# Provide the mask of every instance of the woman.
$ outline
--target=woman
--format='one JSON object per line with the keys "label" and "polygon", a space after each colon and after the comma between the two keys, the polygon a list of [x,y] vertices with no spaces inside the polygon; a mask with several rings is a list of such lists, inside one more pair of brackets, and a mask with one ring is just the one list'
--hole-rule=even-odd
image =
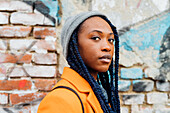
{"label": "woman", "polygon": [[[63,86],[69,87],[67,88],[56,88],[47,95],[42,101],[38,109],[38,113],[83,113],[81,112],[90,113],[120,113],[120,106],[118,92],[118,67],[119,51],[118,42],[119,44],[118,35],[116,29],[107,18],[106,16],[101,13],[93,11],[88,12],[84,12],[77,15],[68,19],[67,19],[62,31],[61,36],[61,43],[63,47],[63,52],[66,59],[70,67],[65,67],[61,76],[62,80],[58,82],[54,87]],[[115,67],[113,70],[113,63],[114,45],[115,47]],[[115,44],[113,43],[115,39]]]}

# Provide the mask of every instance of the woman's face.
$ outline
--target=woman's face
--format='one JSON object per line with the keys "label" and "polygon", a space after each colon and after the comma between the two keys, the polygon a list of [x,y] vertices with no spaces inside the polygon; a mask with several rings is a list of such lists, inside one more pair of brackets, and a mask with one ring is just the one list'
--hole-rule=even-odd
{"label": "woman's face", "polygon": [[81,56],[91,75],[95,77],[96,80],[97,74],[99,72],[106,72],[108,69],[110,65],[114,51],[114,43],[113,45],[114,39],[114,35],[112,30],[110,26],[106,21],[99,17],[92,17],[88,19],[87,19],[80,27],[78,34],[78,48]]}

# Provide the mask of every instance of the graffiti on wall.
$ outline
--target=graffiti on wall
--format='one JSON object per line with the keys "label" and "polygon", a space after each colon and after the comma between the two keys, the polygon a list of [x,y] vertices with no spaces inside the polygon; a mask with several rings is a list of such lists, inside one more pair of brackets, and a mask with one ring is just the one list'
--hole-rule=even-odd
{"label": "graffiti on wall", "polygon": [[130,52],[134,52],[140,59],[143,62],[140,64],[145,64],[148,66],[147,67],[160,69],[159,70],[159,76],[155,76],[154,79],[159,80],[167,80],[170,73],[168,72],[170,72],[169,68],[167,68],[169,65],[170,54],[169,52],[170,48],[169,44],[170,36],[169,34],[170,30],[170,22],[169,24],[170,18],[170,13],[167,13],[163,14],[158,17],[148,21],[141,25],[138,25],[134,27],[127,27],[121,30],[120,31],[120,40],[121,48],[125,50]]}
{"label": "graffiti on wall", "polygon": [[28,5],[32,5],[33,6],[33,10],[36,11],[37,11],[43,14],[44,15],[54,23],[54,25],[56,24],[56,20],[57,20],[57,24],[59,25],[61,21],[62,12],[61,10],[62,8],[60,4],[61,4],[60,0],[42,0],[33,2],[29,1],[22,1],[24,2],[28,4]]}
{"label": "graffiti on wall", "polygon": [[170,76],[170,67],[169,69],[170,65],[170,26],[169,26],[164,35],[162,40],[160,49],[159,53],[159,57],[160,61],[162,64],[160,68],[160,75],[158,79],[160,80],[164,80],[169,78],[166,78]]}

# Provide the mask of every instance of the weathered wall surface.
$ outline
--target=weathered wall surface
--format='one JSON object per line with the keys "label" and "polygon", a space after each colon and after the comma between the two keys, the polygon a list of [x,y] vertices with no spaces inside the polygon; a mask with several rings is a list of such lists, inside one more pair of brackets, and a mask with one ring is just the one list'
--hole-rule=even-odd
{"label": "weathered wall surface", "polygon": [[67,17],[84,11],[93,10],[97,10],[106,14],[118,29],[120,38],[120,56],[119,91],[121,103],[121,113],[170,113],[170,23],[169,0],[28,0],[24,1],[8,0],[1,0],[0,3],[0,113],[36,113],[39,104],[41,100],[50,90],[60,78],[60,74],[62,73],[62,69],[66,64],[61,52],[60,39],[60,34],[62,26]]}

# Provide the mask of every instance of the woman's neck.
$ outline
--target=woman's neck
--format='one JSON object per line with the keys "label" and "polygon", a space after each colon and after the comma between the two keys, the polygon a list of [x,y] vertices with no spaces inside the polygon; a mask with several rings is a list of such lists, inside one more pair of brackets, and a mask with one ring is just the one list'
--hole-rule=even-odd
{"label": "woman's neck", "polygon": [[93,76],[96,81],[97,79],[97,74],[99,73],[93,70],[89,69],[89,73]]}

